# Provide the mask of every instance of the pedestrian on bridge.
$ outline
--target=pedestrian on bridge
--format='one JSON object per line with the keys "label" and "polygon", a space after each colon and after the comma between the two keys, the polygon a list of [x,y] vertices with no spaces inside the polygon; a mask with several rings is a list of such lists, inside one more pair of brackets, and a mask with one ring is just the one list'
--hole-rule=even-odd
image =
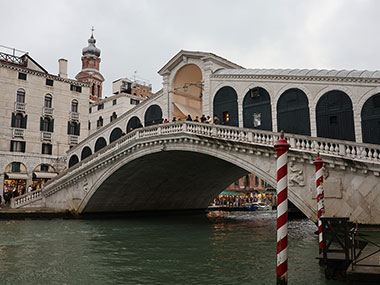
{"label": "pedestrian on bridge", "polygon": [[186,120],[189,121],[193,121],[191,115],[189,113]]}

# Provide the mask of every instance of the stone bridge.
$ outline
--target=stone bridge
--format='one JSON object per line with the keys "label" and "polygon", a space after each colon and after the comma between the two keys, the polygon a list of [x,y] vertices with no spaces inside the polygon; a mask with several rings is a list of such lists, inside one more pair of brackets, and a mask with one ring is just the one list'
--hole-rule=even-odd
{"label": "stone bridge", "polygon": [[[43,186],[42,190],[15,198],[12,206],[16,208],[41,207],[74,210],[80,213],[135,211],[182,209],[204,209],[217,194],[234,181],[248,173],[254,173],[276,187],[276,158],[273,146],[279,135],[275,132],[181,121],[140,128],[120,137],[103,148],[83,159]],[[318,151],[325,162],[325,194],[326,216],[348,216],[352,222],[371,224],[380,224],[380,146],[299,135],[285,135],[291,146],[289,153],[289,200],[311,219],[316,220],[316,199],[313,161]],[[71,155],[80,153],[91,138],[71,151]]]}

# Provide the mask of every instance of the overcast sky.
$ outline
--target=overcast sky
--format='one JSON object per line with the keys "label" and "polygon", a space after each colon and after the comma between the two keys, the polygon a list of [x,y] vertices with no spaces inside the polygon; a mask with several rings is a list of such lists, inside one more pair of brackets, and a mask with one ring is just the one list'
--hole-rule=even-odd
{"label": "overcast sky", "polygon": [[271,1],[193,0],[189,1],[171,0],[102,1],[98,0],[55,1],[1,0],[0,32],[0,44],[26,51],[50,73],[58,74],[58,58],[67,58],[69,78],[74,78],[81,68],[81,50],[88,45],[87,41],[91,33],[91,26],[95,27],[96,46],[101,49],[101,72],[106,79],[103,96],[111,96],[111,82],[125,76],[133,79],[135,70],[138,77],[148,80],[153,84],[153,90],[157,92],[162,86],[162,79],[156,72],[182,49],[187,50],[211,52],[247,68],[294,68],[359,69],[376,70],[380,69],[380,0],[287,0]]}

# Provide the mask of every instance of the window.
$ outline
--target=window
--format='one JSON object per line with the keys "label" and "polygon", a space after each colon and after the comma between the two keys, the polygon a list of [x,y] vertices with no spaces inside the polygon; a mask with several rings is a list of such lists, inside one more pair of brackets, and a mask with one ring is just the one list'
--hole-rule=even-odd
{"label": "window", "polygon": [[11,167],[11,172],[21,172],[21,163],[19,162],[12,162]]}
{"label": "window", "polygon": [[44,107],[51,108],[52,108],[52,96],[49,94],[45,96],[44,101]]}
{"label": "window", "polygon": [[237,187],[239,186],[239,180],[237,180],[234,182],[234,186]]}
{"label": "window", "polygon": [[91,130],[91,123],[92,122],[88,121],[88,130]]}
{"label": "window", "polygon": [[89,111],[90,115],[92,112],[92,108],[90,106]]}
{"label": "window", "polygon": [[249,175],[246,175],[245,178],[245,186],[249,187],[250,185],[250,179]]}
{"label": "window", "polygon": [[101,93],[101,87],[102,86],[98,85],[98,97],[100,97]]}
{"label": "window", "polygon": [[112,115],[110,118],[110,122],[111,122],[117,118],[117,115],[114,111]]}
{"label": "window", "polygon": [[41,130],[46,132],[49,131],[50,127],[50,119],[46,117],[43,119],[43,130]]}
{"label": "window", "polygon": [[77,100],[73,100],[71,103],[71,112],[78,112],[78,102]]}
{"label": "window", "polygon": [[79,136],[80,134],[80,123],[74,122],[72,122],[68,121],[68,130],[67,134],[70,135],[75,135]]}
{"label": "window", "polygon": [[139,100],[133,99],[131,97],[130,102],[130,104],[135,105],[137,105],[141,102]]}
{"label": "window", "polygon": [[40,120],[40,131],[47,132],[54,132],[54,119],[52,119],[48,117],[41,117]]}
{"label": "window", "polygon": [[259,186],[259,177],[257,176],[255,176],[255,185],[256,187]]}
{"label": "window", "polygon": [[70,90],[73,91],[81,93],[82,89],[82,87],[81,86],[77,86],[72,84],[71,83]]}
{"label": "window", "polygon": [[[51,155],[52,153],[52,144],[44,143],[42,145],[42,154],[47,154]],[[42,170],[42,164],[41,166],[41,172]]]}
{"label": "window", "polygon": [[21,89],[20,89],[17,91],[16,102],[21,103],[25,103],[25,91]]}
{"label": "window", "polygon": [[49,165],[43,164],[40,166],[40,170],[43,172],[48,172],[49,169]]}
{"label": "window", "polygon": [[25,142],[23,141],[11,141],[10,151],[13,152],[25,152]]}
{"label": "window", "polygon": [[97,128],[99,128],[103,126],[103,117],[102,119],[101,115],[97,121]]}
{"label": "window", "polygon": [[19,113],[17,115],[16,113],[15,120],[15,128],[22,128],[23,124],[23,115]]}
{"label": "window", "polygon": [[117,103],[117,99],[113,99],[113,105],[116,105]]}
{"label": "window", "polygon": [[100,104],[97,106],[97,110],[101,110],[104,109],[104,104],[102,104],[104,103]]}
{"label": "window", "polygon": [[18,79],[25,80],[27,80],[27,74],[25,73],[19,72],[18,77]]}
{"label": "window", "polygon": [[46,85],[49,86],[53,86],[54,85],[54,81],[51,79],[46,79]]}
{"label": "window", "polygon": [[91,93],[94,97],[95,93],[95,84],[93,84],[91,89]]}

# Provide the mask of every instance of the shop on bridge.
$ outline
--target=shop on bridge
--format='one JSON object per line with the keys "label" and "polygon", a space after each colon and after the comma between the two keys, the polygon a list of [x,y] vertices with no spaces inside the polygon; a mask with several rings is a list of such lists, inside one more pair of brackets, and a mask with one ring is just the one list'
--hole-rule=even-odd
{"label": "shop on bridge", "polygon": [[31,187],[32,187],[31,191],[40,189],[42,185],[48,181],[58,175],[58,174],[52,166],[47,164],[41,164],[36,167],[33,172],[32,181]]}
{"label": "shop on bridge", "polygon": [[25,193],[26,189],[26,184],[28,177],[27,170],[24,164],[20,162],[11,162],[5,169],[4,176],[3,193],[3,197],[16,197]]}

